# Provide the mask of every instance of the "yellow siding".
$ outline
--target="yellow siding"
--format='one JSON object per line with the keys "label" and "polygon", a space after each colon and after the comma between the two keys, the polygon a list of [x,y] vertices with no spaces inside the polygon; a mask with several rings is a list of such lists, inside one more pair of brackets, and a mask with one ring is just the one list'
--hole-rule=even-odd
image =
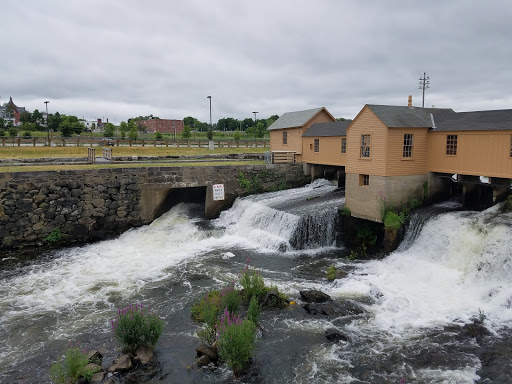
{"label": "yellow siding", "polygon": [[[346,153],[341,153],[341,145],[342,137],[316,137],[319,141],[319,152],[314,152],[314,141],[315,137],[303,137],[303,154],[302,161],[306,163],[342,166],[346,166]],[[348,144],[347,146],[347,152],[348,150]]]}
{"label": "yellow siding", "polygon": [[[270,151],[294,151],[299,155],[296,160],[301,163],[303,143],[302,142],[302,133],[306,131],[312,124],[324,122],[330,122],[335,121],[332,117],[326,110],[323,109],[301,127],[296,127],[272,130],[270,132]],[[283,145],[283,131],[287,130],[287,144]]]}
{"label": "yellow siding", "polygon": [[[428,141],[428,128],[388,128],[387,151],[387,155],[385,175],[390,176],[419,175],[427,173]],[[413,149],[411,158],[403,158],[403,148],[404,134],[413,134]]]}
{"label": "yellow siding", "polygon": [[[510,131],[471,131],[433,132],[431,131],[428,136],[429,151],[428,166],[428,170],[432,172],[451,173],[470,175],[509,178],[512,178],[512,159],[510,155],[511,137],[512,135]],[[457,156],[446,155],[446,135],[457,135]]]}
{"label": "yellow siding", "polygon": [[[347,130],[347,166],[346,173],[363,174],[385,176],[387,134],[388,128],[378,118],[366,105],[357,116]],[[371,134],[370,151],[370,158],[360,158],[361,134]]]}
{"label": "yellow siding", "polygon": [[[299,154],[303,153],[302,152],[302,140],[301,136],[304,129],[302,128],[289,128],[285,129],[271,130],[270,133],[270,151],[294,151]],[[287,131],[287,144],[283,144],[283,131]]]}

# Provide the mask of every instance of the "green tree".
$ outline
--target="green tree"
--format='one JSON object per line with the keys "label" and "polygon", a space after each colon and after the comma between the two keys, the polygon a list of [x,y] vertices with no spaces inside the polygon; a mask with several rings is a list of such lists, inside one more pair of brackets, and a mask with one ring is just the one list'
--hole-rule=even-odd
{"label": "green tree", "polygon": [[32,131],[36,130],[36,124],[31,122],[23,122],[20,129],[26,131]]}
{"label": "green tree", "polygon": [[129,139],[132,140],[137,140],[138,136],[138,130],[135,124],[130,130],[128,134]]}
{"label": "green tree", "polygon": [[241,137],[241,135],[239,129],[236,129],[233,135],[233,137],[235,141],[239,141]]}
{"label": "green tree", "polygon": [[121,138],[124,139],[126,137],[127,133],[129,130],[128,124],[126,122],[122,121],[120,124],[120,130]]}
{"label": "green tree", "polygon": [[13,126],[12,125],[8,128],[8,132],[10,136],[10,137],[14,138],[17,134],[17,129]]}
{"label": "green tree", "polygon": [[160,132],[155,132],[155,139],[158,140],[162,140],[162,133]]}
{"label": "green tree", "polygon": [[187,126],[194,127],[197,120],[193,117],[189,116],[183,119],[184,125]]}
{"label": "green tree", "polygon": [[104,136],[108,138],[113,138],[115,135],[115,128],[114,124],[110,123],[106,123],[104,129]]}
{"label": "green tree", "polygon": [[38,129],[42,126],[43,126],[45,122],[43,116],[43,114],[36,109],[33,112],[31,118],[32,116],[31,122],[35,123],[35,124]]}
{"label": "green tree", "polygon": [[4,129],[5,127],[5,120],[2,118],[0,118],[0,129]]}
{"label": "green tree", "polygon": [[20,116],[20,122],[23,123],[28,123],[32,122],[32,116],[30,112],[26,111],[24,111]]}
{"label": "green tree", "polygon": [[191,130],[192,131],[190,126],[186,125],[185,124],[182,134],[182,138],[187,139],[191,138],[192,134]]}
{"label": "green tree", "polygon": [[49,118],[48,122],[48,126],[51,130],[55,132],[59,130],[61,122],[62,122],[63,118],[63,116],[61,116],[59,112],[56,112],[54,115],[50,115]]}

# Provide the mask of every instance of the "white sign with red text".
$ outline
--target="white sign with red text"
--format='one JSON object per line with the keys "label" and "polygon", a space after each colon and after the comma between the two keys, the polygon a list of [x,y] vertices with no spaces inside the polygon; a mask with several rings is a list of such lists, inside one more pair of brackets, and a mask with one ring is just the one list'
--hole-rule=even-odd
{"label": "white sign with red text", "polygon": [[214,184],[213,187],[213,200],[216,201],[220,200],[224,200],[225,197],[224,192],[224,184]]}

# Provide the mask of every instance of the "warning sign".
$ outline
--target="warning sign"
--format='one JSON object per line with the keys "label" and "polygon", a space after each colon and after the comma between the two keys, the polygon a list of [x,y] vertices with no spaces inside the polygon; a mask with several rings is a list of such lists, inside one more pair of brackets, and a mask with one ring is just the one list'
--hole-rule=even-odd
{"label": "warning sign", "polygon": [[213,187],[213,200],[215,201],[220,200],[224,200],[224,184],[214,184]]}

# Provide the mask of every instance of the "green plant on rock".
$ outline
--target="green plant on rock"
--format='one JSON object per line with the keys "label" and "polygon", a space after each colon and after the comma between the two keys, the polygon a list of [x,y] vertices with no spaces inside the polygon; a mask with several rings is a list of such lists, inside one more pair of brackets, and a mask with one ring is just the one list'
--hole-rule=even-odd
{"label": "green plant on rock", "polygon": [[351,212],[350,209],[345,206],[343,206],[340,210],[341,215],[344,216],[351,216]]}
{"label": "green plant on rock", "polygon": [[402,226],[405,220],[405,215],[402,213],[399,214],[391,210],[388,210],[385,215],[384,220],[384,226],[386,230],[399,230]]}
{"label": "green plant on rock", "polygon": [[259,303],[265,295],[266,291],[264,281],[262,275],[254,269],[249,266],[250,261],[248,258],[245,269],[241,274],[239,279],[239,283],[243,289],[243,295],[245,303],[249,303],[253,296],[257,298]]}
{"label": "green plant on rock", "polygon": [[163,330],[164,322],[152,311],[150,307],[146,307],[142,304],[136,304],[119,310],[115,319],[111,320],[111,326],[116,338],[124,350],[133,353],[138,345],[143,345],[154,348]]}
{"label": "green plant on rock", "polygon": [[333,266],[332,266],[328,268],[326,272],[327,272],[327,279],[330,281],[334,281],[336,277],[336,272],[337,272],[335,267]]}
{"label": "green plant on rock", "polygon": [[50,234],[45,238],[45,242],[48,244],[54,244],[60,241],[62,241],[61,240],[63,236],[59,228],[54,228]]}
{"label": "green plant on rock", "polygon": [[76,383],[79,377],[83,377],[89,380],[93,374],[99,371],[95,369],[86,369],[86,367],[89,363],[86,353],[79,348],[79,346],[75,346],[67,349],[59,361],[52,363],[50,373],[50,377],[53,382],[57,384],[65,384]]}
{"label": "green plant on rock", "polygon": [[215,327],[218,321],[218,318],[221,312],[222,300],[220,292],[216,290],[207,293],[205,297],[197,303],[193,305],[191,310],[193,319],[204,324],[203,328],[202,328],[197,331],[197,335],[203,343],[210,345],[216,340],[216,334]]}
{"label": "green plant on rock", "polygon": [[233,281],[232,283],[222,290],[220,294],[221,296],[222,307],[227,308],[229,312],[234,312],[238,311],[241,301],[241,297],[239,291],[235,289],[235,285]]}
{"label": "green plant on rock", "polygon": [[242,320],[240,315],[231,314],[226,308],[217,327],[217,337],[219,356],[221,360],[225,362],[233,371],[236,377],[240,372],[248,363],[254,348],[256,337],[256,325],[249,319]]}
{"label": "green plant on rock", "polygon": [[256,297],[252,297],[249,304],[247,316],[248,320],[252,321],[255,325],[259,324],[259,320],[260,310],[258,302]]}

